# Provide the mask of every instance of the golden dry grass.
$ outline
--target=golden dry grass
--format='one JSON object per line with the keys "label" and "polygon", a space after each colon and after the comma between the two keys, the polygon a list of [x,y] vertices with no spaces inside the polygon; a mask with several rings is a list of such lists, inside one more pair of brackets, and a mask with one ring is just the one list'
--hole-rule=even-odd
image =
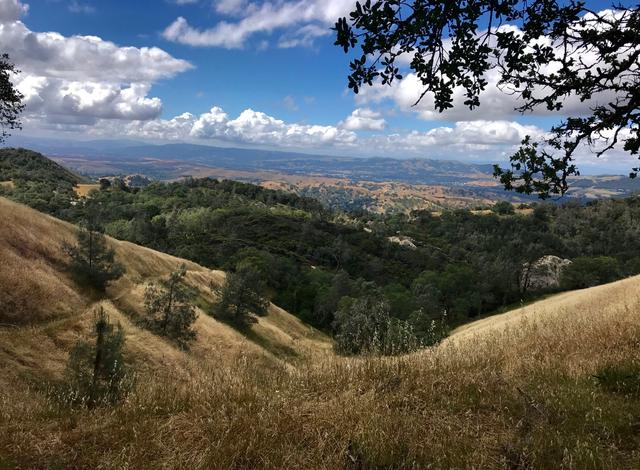
{"label": "golden dry grass", "polygon": [[[120,406],[93,410],[65,408],[46,393],[44,372],[62,368],[68,343],[88,326],[89,316],[50,322],[43,328],[26,327],[7,329],[0,340],[0,373],[14,378],[0,381],[0,465],[22,468],[460,468],[640,469],[640,397],[633,393],[621,394],[603,388],[595,377],[607,365],[640,369],[640,277],[557,296],[495,318],[485,319],[457,331],[439,347],[402,357],[346,359],[329,354],[327,340],[275,306],[257,328],[262,338],[297,350],[294,361],[239,335],[202,314],[197,324],[200,337],[190,354],[182,352],[148,332],[138,329],[122,311],[138,306],[142,285],[131,280],[145,275],[132,262],[130,280],[113,289],[118,298],[102,301],[110,314],[122,322],[127,332],[127,355],[140,373],[135,390]],[[164,271],[174,260],[145,251],[146,269],[152,274]],[[188,280],[195,285],[208,280],[220,281],[223,274],[192,267]],[[138,247],[118,245],[134,252]]]}
{"label": "golden dry grass", "polygon": [[79,197],[87,197],[91,191],[95,190],[99,190],[100,186],[99,184],[77,184],[74,188],[74,190]]}
{"label": "golden dry grass", "polygon": [[0,188],[9,189],[13,189],[15,186],[14,182],[10,180],[8,181],[0,181]]}
{"label": "golden dry grass", "polygon": [[[88,334],[98,305],[102,305],[111,317],[124,325],[132,360],[139,362],[144,370],[157,372],[166,368],[184,370],[185,364],[195,359],[217,363],[232,360],[240,353],[252,356],[264,363],[280,362],[288,357],[277,352],[286,351],[292,358],[330,350],[330,343],[326,336],[308,327],[286,312],[271,305],[269,315],[261,319],[250,339],[210,317],[200,309],[196,327],[199,337],[188,356],[171,343],[137,327],[131,319],[144,314],[143,297],[146,284],[167,274],[184,264],[188,270],[187,279],[205,300],[214,301],[209,287],[223,282],[224,273],[207,269],[193,263],[126,242],[110,239],[109,243],[115,248],[118,260],[126,267],[126,275],[108,288],[106,297],[102,299],[76,285],[66,269],[67,260],[61,248],[64,242],[74,242],[76,227],[28,208],[0,198],[0,277],[0,372],[0,388],[18,377],[58,377],[65,364],[69,350],[78,339]],[[38,361],[44,355],[48,360]]]}

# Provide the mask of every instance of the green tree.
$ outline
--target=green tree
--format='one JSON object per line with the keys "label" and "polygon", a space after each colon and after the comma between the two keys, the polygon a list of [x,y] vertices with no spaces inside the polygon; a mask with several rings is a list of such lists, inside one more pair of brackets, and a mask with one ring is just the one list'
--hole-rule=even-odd
{"label": "green tree", "polygon": [[389,301],[375,293],[358,298],[345,297],[341,300],[339,308],[335,315],[334,327],[336,331],[334,347],[337,353],[346,355],[371,354],[393,355],[413,351],[420,347],[420,343],[414,332],[411,323],[391,317]]}
{"label": "green tree", "polygon": [[431,346],[439,344],[442,340],[448,336],[450,328],[447,322],[447,317],[446,313],[436,318],[420,309],[413,312],[409,317],[408,321],[412,328],[414,334],[422,347]]}
{"label": "green tree", "polygon": [[[637,62],[640,55],[640,4],[617,2],[614,10],[592,11],[580,0],[480,0],[469,2],[441,0],[367,0],[358,4],[348,19],[340,18],[335,25],[336,44],[348,52],[359,45],[360,50],[350,64],[349,87],[357,93],[364,85],[390,85],[408,71],[412,71],[424,87],[418,101],[429,94],[433,99],[435,109],[441,112],[454,106],[454,90],[461,89],[464,94],[464,105],[471,109],[480,105],[481,92],[488,86],[487,73],[496,70],[500,77],[498,86],[520,98],[517,110],[524,113],[542,108],[559,113],[571,99],[594,102],[588,113],[568,118],[551,129],[550,136],[537,143],[526,137],[519,151],[512,156],[510,169],[494,168],[505,188],[524,193],[537,193],[542,199],[568,190],[568,177],[579,173],[574,161],[574,152],[582,146],[590,147],[599,156],[623,141],[625,151],[637,156],[640,146],[640,69]],[[631,175],[635,177],[640,168],[633,168]]]}
{"label": "green tree", "polygon": [[146,322],[152,330],[175,341],[182,349],[187,349],[191,341],[195,339],[196,335],[193,325],[197,318],[194,305],[194,294],[185,282],[186,268],[183,264],[179,269],[171,273],[166,279],[162,279],[157,283],[150,283],[145,290],[144,300],[147,315]]}
{"label": "green tree", "polygon": [[220,297],[212,312],[214,317],[232,324],[241,329],[247,328],[257,321],[256,317],[266,315],[269,304],[268,300],[265,296],[265,283],[258,271],[248,264],[241,264],[235,272],[228,273],[225,281],[222,286],[213,288],[214,292]]}
{"label": "green tree", "polygon": [[493,212],[499,215],[511,215],[515,214],[515,211],[513,206],[510,202],[506,201],[500,201],[496,203],[495,203],[492,209]]}
{"label": "green tree", "polygon": [[123,266],[115,260],[115,250],[108,246],[106,238],[101,232],[100,226],[90,221],[83,224],[77,232],[77,245],[72,245],[68,243],[63,243],[63,250],[71,259],[70,267],[74,275],[81,281],[101,291],[105,290],[108,283],[118,279],[123,275],[125,271]]}
{"label": "green tree", "polygon": [[14,86],[11,80],[12,76],[18,74],[20,70],[17,70],[7,54],[2,54],[0,57],[0,127],[1,131],[0,136],[0,144],[10,135],[9,131],[15,129],[21,129],[21,125],[19,117],[24,108],[22,101],[23,96]]}
{"label": "green tree", "polygon": [[115,325],[111,323],[103,308],[100,306],[94,324],[95,342],[81,341],[75,346],[71,352],[65,375],[72,392],[64,396],[73,404],[85,404],[90,407],[105,404],[112,404],[121,400],[129,391],[132,385],[132,376],[124,361],[123,348],[125,341],[124,332],[120,324]]}
{"label": "green tree", "polygon": [[585,288],[613,281],[620,277],[620,264],[615,258],[603,256],[597,257],[580,257],[573,260],[572,263],[563,268],[560,278],[560,284],[563,289],[576,289]]}

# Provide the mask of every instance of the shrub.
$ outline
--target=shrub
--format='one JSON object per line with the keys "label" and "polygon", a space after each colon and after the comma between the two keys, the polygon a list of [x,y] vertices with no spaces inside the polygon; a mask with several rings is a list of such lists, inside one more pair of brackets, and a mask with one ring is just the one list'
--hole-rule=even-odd
{"label": "shrub", "polygon": [[334,324],[336,331],[334,347],[337,353],[345,355],[368,354],[391,355],[406,353],[416,350],[422,346],[420,340],[416,335],[410,322],[391,317],[389,304],[387,300],[376,294],[355,299],[348,297],[344,297],[336,314]]}
{"label": "shrub", "polygon": [[513,206],[510,202],[506,201],[500,201],[496,203],[495,203],[492,209],[493,212],[500,215],[511,215],[515,213],[514,207]]}

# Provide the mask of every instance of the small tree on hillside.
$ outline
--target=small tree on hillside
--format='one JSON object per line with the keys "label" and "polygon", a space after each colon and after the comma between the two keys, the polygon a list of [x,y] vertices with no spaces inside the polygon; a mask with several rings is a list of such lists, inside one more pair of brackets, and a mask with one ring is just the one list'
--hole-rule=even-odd
{"label": "small tree on hillside", "polygon": [[71,270],[77,278],[103,292],[109,282],[119,279],[125,272],[124,267],[119,263],[115,261],[115,250],[109,247],[105,237],[96,223],[89,222],[81,226],[78,232],[76,245],[65,243],[62,248],[71,258]]}
{"label": "small tree on hillside", "polygon": [[183,264],[179,269],[171,273],[168,278],[160,280],[157,284],[150,284],[146,289],[144,298],[147,315],[147,322],[151,329],[162,335],[170,338],[177,342],[181,348],[187,349],[190,341],[196,338],[196,333],[192,326],[198,317],[193,304],[194,296],[192,290],[185,284],[186,268]]}
{"label": "small tree on hillside", "polygon": [[230,323],[242,329],[247,328],[252,324],[257,322],[256,316],[264,316],[267,312],[269,301],[265,298],[266,285],[257,270],[248,265],[242,265],[233,273],[228,273],[225,281],[221,287],[213,287],[214,292],[219,296],[219,301],[214,307],[212,313],[217,318]]}
{"label": "small tree on hillside", "polygon": [[72,350],[66,372],[66,376],[72,392],[66,396],[71,399],[71,403],[81,403],[91,407],[103,404],[112,404],[122,399],[130,389],[132,384],[131,376],[125,363],[122,350],[125,342],[125,336],[120,324],[115,325],[111,323],[103,308],[99,308],[94,325],[95,342],[81,341]]}

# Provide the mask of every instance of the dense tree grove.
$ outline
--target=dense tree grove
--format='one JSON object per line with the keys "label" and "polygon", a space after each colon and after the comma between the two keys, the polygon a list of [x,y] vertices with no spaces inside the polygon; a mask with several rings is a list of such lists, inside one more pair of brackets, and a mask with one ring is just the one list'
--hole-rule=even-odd
{"label": "dense tree grove", "polygon": [[[170,183],[156,183],[136,190],[112,184],[84,199],[74,199],[56,210],[58,216],[78,224],[92,214],[103,223],[107,234],[229,272],[229,290],[220,309],[230,312],[235,304],[250,305],[242,313],[240,324],[261,312],[247,292],[259,293],[256,298],[271,300],[315,327],[334,334],[344,334],[354,326],[343,320],[349,309],[346,299],[378,298],[388,309],[389,318],[400,321],[393,326],[408,327],[423,344],[435,343],[445,329],[542,294],[522,282],[525,265],[549,254],[575,261],[562,280],[562,288],[582,287],[640,273],[640,197],[593,202],[585,205],[573,200],[560,204],[538,203],[525,212],[503,203],[478,215],[464,209],[440,212],[416,211],[409,215],[339,214],[325,210],[315,201],[238,182],[203,179]],[[388,239],[399,235],[410,238],[414,246],[402,246]],[[22,198],[18,187],[8,196]]]}
{"label": "dense tree grove", "polygon": [[14,189],[4,189],[0,186],[0,195],[11,193],[12,199],[32,207],[40,211],[59,216],[61,211],[70,206],[71,202],[75,199],[74,186],[83,181],[81,177],[72,173],[51,160],[44,158],[39,154],[25,149],[2,149],[0,156],[0,181],[12,181]]}

